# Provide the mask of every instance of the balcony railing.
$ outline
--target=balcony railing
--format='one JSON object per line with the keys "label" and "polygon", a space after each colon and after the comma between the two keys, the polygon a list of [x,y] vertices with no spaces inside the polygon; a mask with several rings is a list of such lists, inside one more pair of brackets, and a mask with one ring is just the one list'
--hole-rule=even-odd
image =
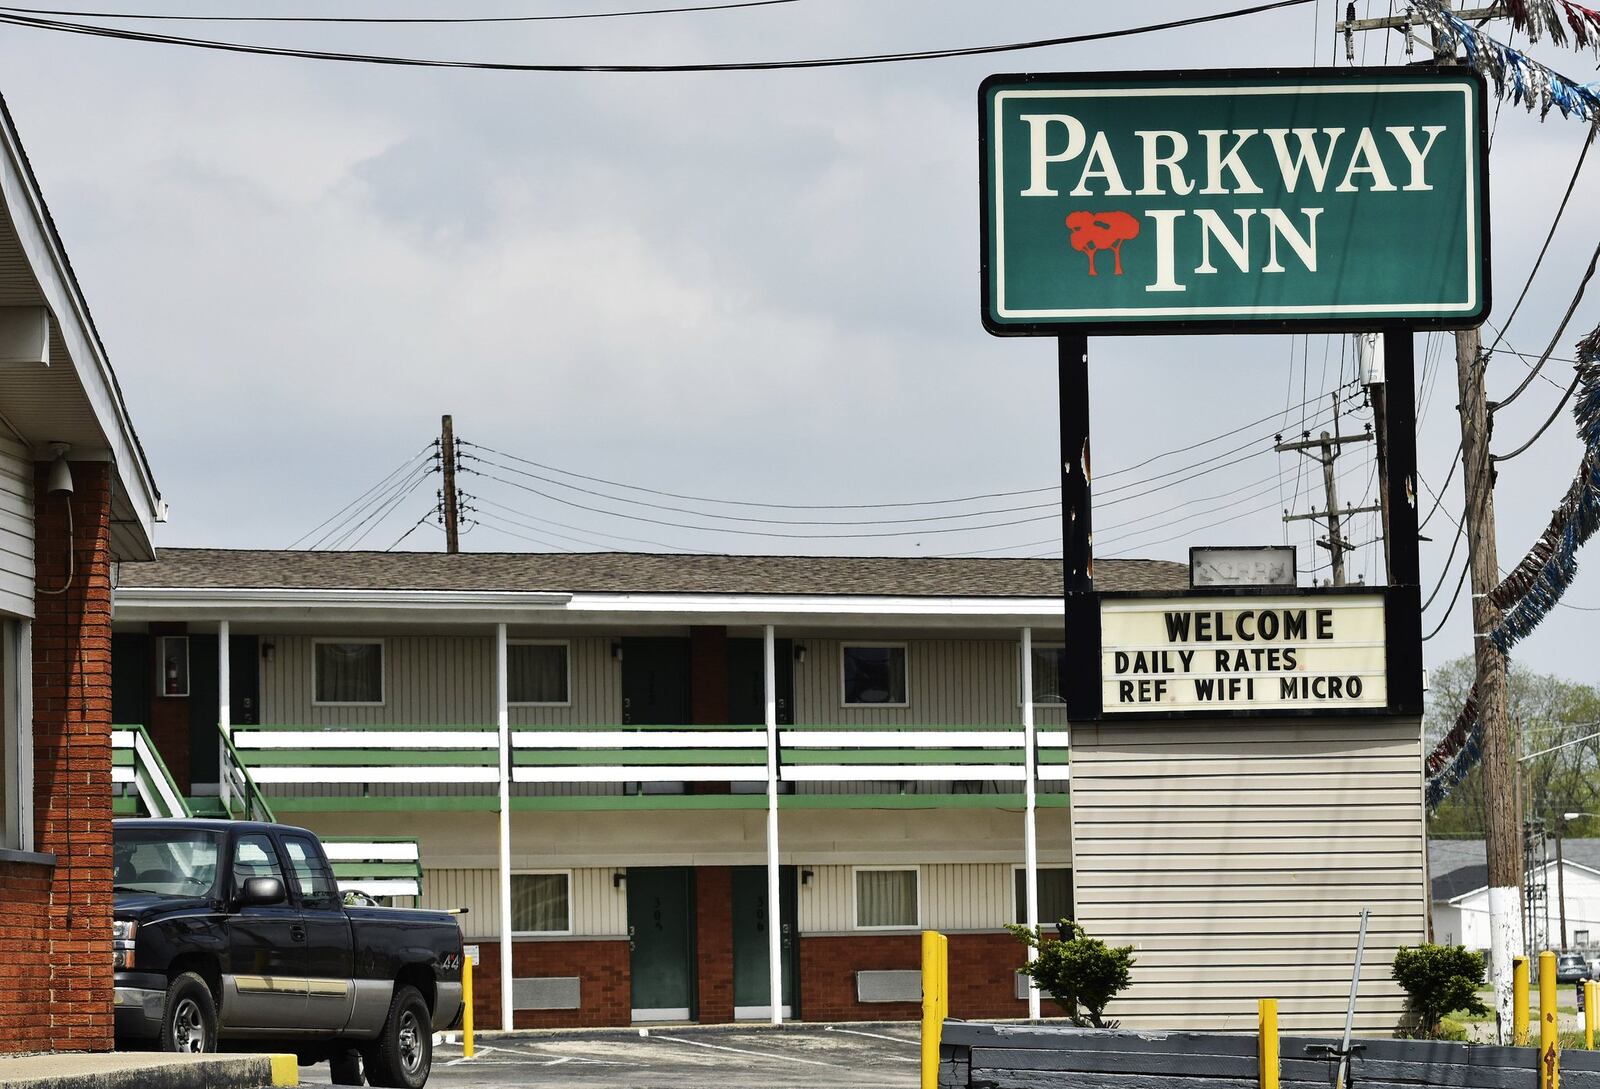
{"label": "balcony railing", "polygon": [[[768,736],[765,727],[748,726],[603,726],[510,730],[510,774],[515,808],[759,807],[768,775]],[[273,805],[292,809],[385,806],[402,809],[401,797],[435,808],[493,808],[500,776],[498,730],[481,726],[269,726],[236,727],[231,738],[250,777],[274,794]],[[1016,804],[1026,781],[1025,733],[1017,726],[929,726],[853,729],[830,726],[789,726],[777,731],[777,779],[784,785],[780,805],[787,808]],[[1037,780],[1045,785],[1044,804],[1064,804],[1068,765],[1067,731],[1057,728],[1036,731]],[[701,789],[670,793],[687,784],[724,784],[738,793],[712,794]]]}
{"label": "balcony railing", "polygon": [[192,816],[192,811],[183,794],[179,791],[143,725],[113,726],[112,737],[112,780],[116,794],[113,809],[119,815],[145,815],[157,817],[179,818]]}

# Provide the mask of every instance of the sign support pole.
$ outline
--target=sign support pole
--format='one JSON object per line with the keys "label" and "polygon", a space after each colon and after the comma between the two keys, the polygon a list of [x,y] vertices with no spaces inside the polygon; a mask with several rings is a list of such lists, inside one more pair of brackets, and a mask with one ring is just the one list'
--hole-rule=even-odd
{"label": "sign support pole", "polygon": [[1087,333],[1074,330],[1063,333],[1058,339],[1064,577],[1065,667],[1066,710],[1069,723],[1094,721],[1100,716],[1100,645],[1099,612],[1093,591],[1090,425]]}
{"label": "sign support pole", "polygon": [[1384,332],[1387,410],[1380,447],[1385,451],[1383,489],[1390,539],[1387,543],[1388,581],[1386,608],[1389,700],[1391,710],[1401,715],[1423,713],[1420,576],[1415,395],[1414,335],[1408,330]]}

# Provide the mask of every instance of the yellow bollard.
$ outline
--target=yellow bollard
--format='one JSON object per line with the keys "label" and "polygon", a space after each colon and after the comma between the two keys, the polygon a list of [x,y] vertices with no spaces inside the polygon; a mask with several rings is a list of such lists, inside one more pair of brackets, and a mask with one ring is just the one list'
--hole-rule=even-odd
{"label": "yellow bollard", "polygon": [[1258,1073],[1260,1089],[1279,1089],[1280,1066],[1278,1024],[1278,1004],[1276,999],[1260,999],[1258,1003]]}
{"label": "yellow bollard", "polygon": [[1559,1089],[1560,1079],[1560,1059],[1557,1000],[1556,954],[1552,951],[1547,950],[1540,953],[1540,1008],[1541,1014],[1539,1050],[1540,1089]]}
{"label": "yellow bollard", "polygon": [[1513,1032],[1512,1041],[1515,1046],[1526,1046],[1529,1040],[1529,963],[1526,957],[1521,956],[1513,958]]}
{"label": "yellow bollard", "polygon": [[1594,980],[1587,980],[1583,983],[1585,1002],[1585,1046],[1587,1050],[1594,1051],[1594,1037],[1596,1017],[1595,1005],[1596,997],[1596,988]]}
{"label": "yellow bollard", "polygon": [[922,935],[922,992],[921,1089],[937,1089],[942,1029],[942,1023],[948,1013],[948,942],[946,936],[934,931],[924,931]]}
{"label": "yellow bollard", "polygon": [[473,996],[473,964],[471,956],[463,956],[462,979],[464,1004],[463,1021],[463,1058],[471,1058],[475,1056]]}

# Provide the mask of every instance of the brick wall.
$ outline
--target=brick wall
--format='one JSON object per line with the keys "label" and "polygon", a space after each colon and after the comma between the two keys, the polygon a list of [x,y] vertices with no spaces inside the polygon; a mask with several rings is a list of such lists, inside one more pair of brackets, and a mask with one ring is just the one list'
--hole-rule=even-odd
{"label": "brick wall", "polygon": [[[581,1010],[519,1010],[514,1017],[516,1028],[627,1026],[631,1020],[631,977],[629,967],[629,944],[624,938],[568,941],[514,941],[512,954],[514,978],[578,976],[581,980]],[[499,942],[479,942],[480,959],[474,970],[474,1006],[475,1028],[488,1031],[501,1029]]]}
{"label": "brick wall", "polygon": [[734,1019],[732,892],[730,867],[719,866],[695,868],[696,960],[698,1008],[695,1019],[702,1023],[728,1023]]}
{"label": "brick wall", "polygon": [[[800,942],[801,1009],[807,1021],[915,1020],[921,1017],[920,1002],[864,1003],[857,1001],[855,972],[863,970],[921,970],[921,935],[802,936]],[[1025,962],[1025,949],[1007,933],[975,933],[949,935],[950,1016],[963,1018],[1026,1017],[1026,1001],[1014,998],[1013,972]]]}
{"label": "brick wall", "polygon": [[0,868],[0,1026],[0,1051],[63,1050],[110,1050],[113,1040],[111,943],[111,604],[109,536],[110,478],[108,463],[75,462],[70,523],[65,501],[44,496],[45,464],[36,465],[36,582],[45,592],[65,586],[66,593],[37,592],[33,638],[34,850],[56,855],[55,868],[13,863]]}

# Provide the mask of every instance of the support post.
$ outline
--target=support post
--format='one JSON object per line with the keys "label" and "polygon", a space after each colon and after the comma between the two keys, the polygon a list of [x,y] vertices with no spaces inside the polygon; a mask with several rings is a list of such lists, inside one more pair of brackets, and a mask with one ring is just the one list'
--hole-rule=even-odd
{"label": "support post", "polygon": [[218,623],[218,707],[217,711],[218,735],[214,740],[217,747],[218,788],[220,796],[226,799],[228,795],[223,783],[231,778],[224,738],[231,738],[231,671],[230,648],[230,621],[221,619]]}
{"label": "support post", "polygon": [[1545,950],[1540,952],[1540,1004],[1541,1016],[1539,1050],[1540,1089],[1560,1089],[1560,1048],[1559,1041],[1556,955],[1553,951]]}
{"label": "support post", "polygon": [[1090,426],[1087,334],[1074,331],[1058,337],[1058,356],[1064,576],[1064,620],[1066,635],[1065,702],[1069,723],[1099,719],[1101,708],[1099,608],[1093,590]]}
{"label": "support post", "polygon": [[924,931],[922,935],[922,980],[921,1089],[937,1089],[943,1019],[948,1015],[947,937],[937,931]]}
{"label": "support post", "polygon": [[774,1026],[783,1024],[783,990],[782,957],[783,914],[779,865],[778,778],[778,736],[776,680],[775,630],[773,625],[765,625],[763,642],[764,710],[767,739],[767,825],[766,829],[769,975],[771,1014],[771,1022]]}
{"label": "support post", "polygon": [[1386,412],[1383,429],[1377,432],[1378,447],[1383,453],[1383,503],[1387,533],[1386,566],[1388,583],[1386,613],[1390,707],[1397,713],[1421,715],[1424,709],[1418,511],[1414,338],[1410,331],[1384,333]]}
{"label": "support post", "polygon": [[1585,996],[1585,1048],[1590,1051],[1594,1051],[1594,1038],[1596,1018],[1596,1011],[1595,1006],[1597,995],[1596,984],[1594,980],[1585,980],[1583,984]]}
{"label": "support post", "polygon": [[462,1019],[463,1032],[462,1041],[463,1050],[462,1057],[468,1059],[475,1057],[475,1050],[473,978],[473,962],[470,955],[464,955],[462,959],[462,980],[464,1005]]}
{"label": "support post", "polygon": [[1565,827],[1564,819],[1556,828],[1555,841],[1557,876],[1557,893],[1560,936],[1556,949],[1565,951],[1568,947],[1568,933],[1564,881],[1564,863],[1563,842]]}
{"label": "support post", "polygon": [[[1024,627],[1021,634],[1021,681],[1025,768],[1025,823],[1024,827],[1025,869],[1025,924],[1030,931],[1038,931],[1037,852],[1036,800],[1037,784],[1035,710],[1033,696],[1032,628]],[[1029,976],[1028,993],[1028,1018],[1037,1021],[1041,1016],[1039,988]],[[1027,958],[1030,964],[1037,959],[1038,949],[1029,944]]]}
{"label": "support post", "polygon": [[1510,1042],[1517,1046],[1526,1046],[1529,1038],[1529,995],[1530,985],[1528,960],[1525,956],[1519,955],[1513,958],[1512,972],[1513,992],[1512,1017],[1512,1036]]}
{"label": "support post", "polygon": [[442,513],[446,535],[446,552],[452,554],[459,553],[459,513],[456,483],[456,449],[453,434],[453,420],[451,415],[443,415],[441,420]]}
{"label": "support post", "polygon": [[497,717],[499,757],[499,883],[500,928],[499,941],[500,987],[502,1030],[514,1030],[512,932],[511,905],[510,792],[511,764],[507,670],[507,625],[499,622],[495,627],[495,701]]}
{"label": "support post", "polygon": [[1280,1057],[1278,1003],[1276,999],[1259,999],[1258,1004],[1258,1082],[1260,1089],[1278,1089],[1280,1077]]}

